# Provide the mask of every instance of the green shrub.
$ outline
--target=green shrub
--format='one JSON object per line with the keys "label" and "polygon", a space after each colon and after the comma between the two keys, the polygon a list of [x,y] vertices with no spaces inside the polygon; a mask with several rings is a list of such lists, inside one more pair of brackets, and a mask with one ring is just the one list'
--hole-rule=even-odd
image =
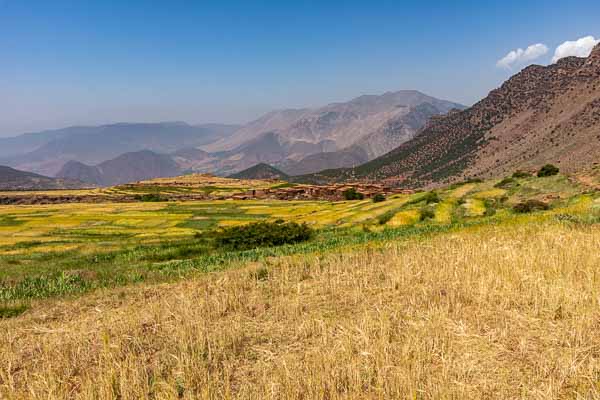
{"label": "green shrub", "polygon": [[313,231],[307,224],[299,224],[295,222],[280,223],[264,222],[258,222],[247,225],[228,227],[214,233],[215,244],[217,247],[231,250],[247,250],[262,247],[278,246],[286,244],[291,244],[309,240],[313,235]]}
{"label": "green shrub", "polygon": [[355,188],[350,188],[343,192],[344,199],[347,200],[360,200],[364,199],[364,195],[356,190]]}
{"label": "green shrub", "polygon": [[497,202],[493,199],[485,199],[484,201],[485,209],[484,216],[490,217],[496,214],[496,210]]}
{"label": "green shrub", "polygon": [[420,221],[424,221],[427,220],[432,219],[435,217],[435,213],[433,209],[430,207],[422,207],[420,211]]}
{"label": "green shrub", "polygon": [[538,171],[537,176],[540,177],[547,177],[557,175],[559,172],[559,168],[551,164],[546,164]]}
{"label": "green shrub", "polygon": [[513,208],[514,211],[518,213],[528,213],[539,210],[547,210],[550,208],[548,204],[539,200],[532,199],[516,204]]}
{"label": "green shrub", "polygon": [[395,213],[394,211],[387,211],[387,212],[381,215],[379,215],[377,219],[379,224],[382,225],[386,224],[389,221],[394,217]]}
{"label": "green shrub", "polygon": [[377,193],[372,199],[373,202],[376,203],[385,201],[386,199],[385,195],[381,193]]}
{"label": "green shrub", "polygon": [[527,172],[519,170],[517,170],[512,174],[512,178],[518,179],[522,178],[526,178],[531,177],[531,174]]}
{"label": "green shrub", "polygon": [[427,203],[425,204],[439,203],[441,200],[438,194],[437,193],[432,191],[433,192],[428,192],[423,198],[423,200]]}
{"label": "green shrub", "polygon": [[148,194],[136,195],[135,198],[136,200],[144,202],[157,202],[164,201],[158,193],[146,193]]}
{"label": "green shrub", "polygon": [[508,188],[512,186],[514,184],[516,184],[516,182],[514,178],[512,177],[506,177],[501,181],[494,185],[494,187],[499,188]]}

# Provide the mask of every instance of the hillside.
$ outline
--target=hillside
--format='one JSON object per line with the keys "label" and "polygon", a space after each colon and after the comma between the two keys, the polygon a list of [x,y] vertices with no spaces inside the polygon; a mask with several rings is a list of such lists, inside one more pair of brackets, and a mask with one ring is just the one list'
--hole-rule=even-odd
{"label": "hillside", "polygon": [[67,179],[74,179],[90,183],[101,186],[108,186],[161,177],[177,176],[181,173],[180,169],[170,156],[157,154],[148,150],[123,154],[113,159],[101,163],[95,166],[91,166],[75,161],[70,161],[66,163],[56,176]]}
{"label": "hillside", "polygon": [[289,176],[283,172],[272,166],[264,163],[260,163],[247,169],[234,174],[228,177],[235,179],[246,179],[269,180],[285,180],[289,178]]}
{"label": "hillside", "polygon": [[75,189],[85,187],[89,187],[90,185],[77,180],[52,178],[28,172],[18,170],[5,166],[0,166],[0,191],[17,191],[40,190],[71,189]]}
{"label": "hillside", "polygon": [[600,151],[600,44],[588,58],[567,57],[549,66],[532,65],[514,76],[475,105],[467,110],[435,118],[413,139],[385,155],[352,170],[339,170],[325,171],[306,178],[312,180],[324,181],[350,179],[397,179],[400,184],[416,187],[460,180],[470,177],[487,177],[500,176],[518,169],[534,169],[546,163],[554,163],[566,171],[576,171],[597,164]]}

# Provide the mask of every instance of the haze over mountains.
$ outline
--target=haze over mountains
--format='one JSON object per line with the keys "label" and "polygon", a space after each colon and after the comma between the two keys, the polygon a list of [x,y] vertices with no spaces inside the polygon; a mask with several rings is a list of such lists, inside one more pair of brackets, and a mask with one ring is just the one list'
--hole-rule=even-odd
{"label": "haze over mountains", "polygon": [[392,149],[413,137],[431,116],[443,114],[454,108],[465,108],[459,104],[434,98],[413,90],[386,93],[380,96],[370,95],[361,96],[345,103],[334,103],[321,108],[274,111],[243,126],[212,124],[194,126],[179,122],[148,124],[123,123],[94,127],[73,127],[23,135],[13,138],[0,139],[0,163],[23,170],[101,185],[122,183],[134,179],[146,179],[193,171],[229,175],[260,163],[274,164],[286,173],[295,174],[315,172],[325,168],[354,166],[365,162]]}
{"label": "haze over mountains", "polygon": [[72,160],[92,164],[97,164],[125,153],[146,150],[162,153],[172,152],[185,147],[191,147],[203,145],[234,132],[239,127],[234,125],[210,124],[194,126],[181,122],[166,122],[162,123],[123,123],[91,127],[72,127],[23,135],[12,138],[0,138],[0,164],[5,164],[20,169],[39,173],[45,175],[55,175],[65,163]]}

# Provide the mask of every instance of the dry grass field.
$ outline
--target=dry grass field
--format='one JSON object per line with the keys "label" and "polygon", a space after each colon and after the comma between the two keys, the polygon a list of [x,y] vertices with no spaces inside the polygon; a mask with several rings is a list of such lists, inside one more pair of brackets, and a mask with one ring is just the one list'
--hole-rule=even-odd
{"label": "dry grass field", "polygon": [[338,254],[282,257],[230,271],[205,275],[184,282],[101,291],[73,300],[50,301],[19,318],[3,322],[0,331],[0,394],[6,399],[92,399],[219,399],[224,398],[275,399],[423,398],[428,399],[497,398],[571,399],[600,398],[600,226],[568,226],[557,222],[478,227],[425,239],[415,239]]}

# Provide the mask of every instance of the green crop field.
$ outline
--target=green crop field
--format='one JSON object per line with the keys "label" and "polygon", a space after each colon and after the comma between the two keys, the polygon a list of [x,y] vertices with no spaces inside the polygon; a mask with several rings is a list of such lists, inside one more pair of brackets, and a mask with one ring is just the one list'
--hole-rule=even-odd
{"label": "green crop field", "polygon": [[[600,209],[600,201],[596,192],[586,193],[584,189],[563,176],[544,178],[527,178],[516,180],[500,188],[497,181],[463,184],[432,192],[390,196],[386,201],[375,203],[370,200],[333,202],[316,201],[228,201],[34,205],[30,206],[4,206],[0,208],[0,301],[5,307],[29,305],[30,300],[81,293],[100,287],[110,287],[146,281],[171,280],[190,273],[231,267],[244,262],[270,256],[329,251],[369,243],[376,245],[390,239],[493,223],[515,223],[522,220],[561,220],[595,221]],[[317,236],[309,243],[241,252],[218,250],[209,244],[211,234],[220,228],[262,221],[284,220],[308,224],[316,230]],[[516,214],[512,208],[516,203],[534,198],[547,201],[552,209],[525,215]]]}

